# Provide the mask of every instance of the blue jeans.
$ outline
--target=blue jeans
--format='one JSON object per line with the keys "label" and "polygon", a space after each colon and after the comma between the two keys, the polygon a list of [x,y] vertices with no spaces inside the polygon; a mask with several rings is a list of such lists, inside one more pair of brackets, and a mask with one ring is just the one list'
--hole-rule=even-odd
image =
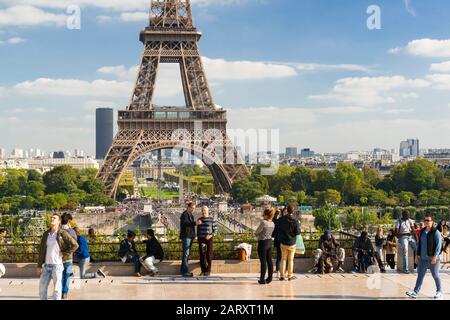
{"label": "blue jeans", "polygon": [[96,272],[88,273],[86,271],[89,266],[90,261],[90,257],[86,258],[79,261],[80,277],[82,279],[86,279],[95,278],[97,277],[97,273]]}
{"label": "blue jeans", "polygon": [[70,281],[73,270],[73,263],[71,262],[65,262],[64,264],[63,262],[64,269],[62,275],[62,293],[64,294],[68,294],[69,290]]}
{"label": "blue jeans", "polygon": [[189,258],[191,247],[192,247],[193,239],[189,238],[185,238],[183,239],[182,240],[182,257],[181,274],[185,274],[189,272]]}
{"label": "blue jeans", "polygon": [[54,287],[53,300],[61,300],[62,290],[62,274],[64,269],[63,265],[43,265],[42,272],[40,277],[39,288],[39,296],[41,300],[48,300],[48,287],[52,279],[53,281]]}
{"label": "blue jeans", "polygon": [[131,258],[127,258],[126,263],[134,263],[135,270],[135,273],[139,273],[141,271],[141,267],[142,265],[140,261],[140,256],[136,254]]}
{"label": "blue jeans", "polygon": [[410,245],[412,249],[415,253],[416,249],[416,242],[412,236],[403,236],[399,238],[399,243],[401,247],[402,251],[403,261],[403,270],[405,271],[409,270],[408,261],[409,263],[409,259],[408,250]]}
{"label": "blue jeans", "polygon": [[441,280],[439,276],[440,263],[439,258],[435,265],[431,265],[431,260],[421,258],[419,261],[418,266],[418,277],[416,283],[416,285],[414,291],[418,294],[420,290],[425,276],[428,269],[430,269],[436,285],[437,291],[442,293],[442,289]]}

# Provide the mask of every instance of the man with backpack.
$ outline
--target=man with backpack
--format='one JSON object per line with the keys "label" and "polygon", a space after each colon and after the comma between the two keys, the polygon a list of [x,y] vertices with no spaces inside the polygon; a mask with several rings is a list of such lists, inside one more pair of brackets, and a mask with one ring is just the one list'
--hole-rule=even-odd
{"label": "man with backpack", "polygon": [[403,210],[401,218],[397,220],[395,227],[395,232],[398,239],[399,244],[401,248],[403,260],[403,273],[409,274],[409,247],[415,252],[416,250],[415,232],[414,225],[413,221],[409,217],[409,210]]}
{"label": "man with backpack", "polygon": [[440,264],[440,257],[443,240],[442,242],[441,233],[434,226],[433,220],[432,216],[429,215],[425,217],[425,227],[421,231],[418,243],[418,247],[416,259],[416,263],[418,264],[418,276],[414,290],[406,293],[410,298],[417,298],[421,288],[427,270],[430,269],[436,285],[437,290],[434,299],[441,299],[443,294],[441,280],[439,276]]}

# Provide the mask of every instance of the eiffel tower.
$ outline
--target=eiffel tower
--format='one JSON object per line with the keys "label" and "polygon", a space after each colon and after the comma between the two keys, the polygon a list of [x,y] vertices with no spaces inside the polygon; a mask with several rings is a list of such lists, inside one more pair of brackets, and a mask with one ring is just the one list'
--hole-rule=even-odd
{"label": "eiffel tower", "polygon": [[[149,153],[163,149],[173,149],[192,154],[202,160],[209,169],[219,192],[230,192],[233,182],[248,176],[249,172],[227,134],[226,127],[227,119],[225,110],[216,108],[203,66],[198,45],[201,35],[193,24],[190,0],[152,0],[148,27],[140,33],[140,40],[144,45],[141,63],[133,92],[126,110],[118,111],[118,131],[97,176],[105,184],[105,195],[115,197],[121,175],[133,161]],[[179,65],[186,106],[182,108],[154,106],[152,102],[160,63],[174,63]]]}

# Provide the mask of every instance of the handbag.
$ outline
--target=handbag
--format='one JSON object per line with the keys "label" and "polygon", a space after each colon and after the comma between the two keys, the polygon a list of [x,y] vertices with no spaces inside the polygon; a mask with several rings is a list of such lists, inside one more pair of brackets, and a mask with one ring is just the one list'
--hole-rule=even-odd
{"label": "handbag", "polygon": [[300,234],[296,236],[296,254],[300,254],[301,255],[305,254],[305,246],[301,234]]}

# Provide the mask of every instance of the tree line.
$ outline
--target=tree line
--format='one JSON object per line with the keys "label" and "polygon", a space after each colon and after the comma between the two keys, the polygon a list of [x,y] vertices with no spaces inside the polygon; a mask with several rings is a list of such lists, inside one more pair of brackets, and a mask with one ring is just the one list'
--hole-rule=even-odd
{"label": "tree line", "polygon": [[115,202],[104,195],[103,190],[103,185],[96,177],[97,169],[86,169],[78,170],[66,165],[55,167],[55,168],[43,174],[35,170],[7,169],[0,172],[0,213],[7,214],[11,212],[16,213],[22,209],[26,209],[57,210],[63,208],[72,209],[82,205],[88,206],[109,205],[113,205]]}
{"label": "tree line", "polygon": [[398,164],[383,178],[377,170],[366,166],[361,169],[356,168],[352,163],[340,162],[334,172],[324,169],[318,170],[300,166],[296,167],[286,166],[279,166],[279,170],[275,175],[265,176],[261,175],[262,164],[252,168],[250,177],[234,183],[232,193],[234,199],[240,202],[254,202],[257,197],[266,194],[276,197],[282,202],[294,201],[302,205],[308,205],[319,207],[329,204],[333,205],[387,206],[415,206],[448,205],[450,201],[450,170],[442,171],[436,167],[434,163],[422,158]]}

